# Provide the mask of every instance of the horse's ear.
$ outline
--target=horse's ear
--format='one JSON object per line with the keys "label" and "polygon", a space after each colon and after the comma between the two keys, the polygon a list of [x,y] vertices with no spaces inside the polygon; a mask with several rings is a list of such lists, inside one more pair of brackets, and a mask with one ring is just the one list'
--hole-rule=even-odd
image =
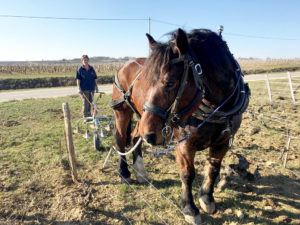
{"label": "horse's ear", "polygon": [[154,39],[150,34],[146,33],[146,35],[148,39],[150,48],[153,49],[153,48],[157,43]]}
{"label": "horse's ear", "polygon": [[176,37],[175,40],[175,45],[179,51],[180,55],[183,55],[187,53],[189,49],[188,39],[186,34],[183,30],[179,28],[177,31]]}

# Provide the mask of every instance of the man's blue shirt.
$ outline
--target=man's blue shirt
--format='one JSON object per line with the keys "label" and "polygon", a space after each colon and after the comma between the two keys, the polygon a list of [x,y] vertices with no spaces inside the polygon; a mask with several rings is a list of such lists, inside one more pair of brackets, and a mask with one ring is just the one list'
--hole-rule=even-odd
{"label": "man's blue shirt", "polygon": [[86,70],[82,65],[78,70],[75,78],[80,80],[80,87],[82,91],[94,91],[95,89],[95,79],[97,79],[97,76],[95,71],[93,67],[91,66],[89,66],[89,70]]}

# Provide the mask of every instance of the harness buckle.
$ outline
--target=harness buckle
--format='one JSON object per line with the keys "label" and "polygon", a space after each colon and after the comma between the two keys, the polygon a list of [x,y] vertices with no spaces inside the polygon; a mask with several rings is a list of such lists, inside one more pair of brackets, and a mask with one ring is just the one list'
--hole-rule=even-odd
{"label": "harness buckle", "polygon": [[231,150],[233,143],[233,136],[231,133],[228,145],[228,146]]}
{"label": "harness buckle", "polygon": [[173,116],[171,117],[171,121],[174,125],[178,125],[177,124],[180,119],[180,118],[177,114],[173,114]]}
{"label": "harness buckle", "polygon": [[162,136],[165,138],[169,136],[170,136],[172,129],[169,125],[166,125],[162,130]]}
{"label": "harness buckle", "polygon": [[199,63],[195,65],[195,69],[198,75],[200,76],[202,73],[202,69],[200,64]]}

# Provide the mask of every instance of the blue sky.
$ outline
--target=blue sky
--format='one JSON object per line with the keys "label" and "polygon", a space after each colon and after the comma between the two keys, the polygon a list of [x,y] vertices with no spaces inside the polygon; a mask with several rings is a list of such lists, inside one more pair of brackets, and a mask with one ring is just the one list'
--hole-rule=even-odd
{"label": "blue sky", "polygon": [[[83,53],[92,56],[101,56],[120,57],[129,56],[136,57],[148,55],[148,44],[145,33],[150,32],[147,19],[151,17],[151,34],[156,40],[165,41],[164,34],[181,27],[188,31],[193,28],[207,28],[215,31],[221,23],[224,27],[223,37],[227,42],[231,51],[235,57],[280,58],[300,58],[300,0],[216,0],[212,1],[194,0],[150,0],[106,0],[47,0],[0,0],[0,25],[1,29],[0,40],[0,61],[15,60],[47,60],[79,58]],[[123,21],[99,20],[95,21],[85,20],[66,20],[34,19],[3,17],[3,15],[49,17],[80,18],[115,19],[146,19],[144,20],[129,20]]]}

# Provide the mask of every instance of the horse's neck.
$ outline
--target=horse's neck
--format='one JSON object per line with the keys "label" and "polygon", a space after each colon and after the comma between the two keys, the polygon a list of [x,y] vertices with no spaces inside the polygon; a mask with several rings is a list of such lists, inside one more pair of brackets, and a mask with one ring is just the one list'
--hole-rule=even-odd
{"label": "horse's neck", "polygon": [[236,84],[236,78],[233,76],[229,76],[224,79],[224,77],[218,78],[220,79],[208,80],[208,81],[206,85],[205,91],[204,103],[211,106],[215,108],[222,104],[232,93]]}

